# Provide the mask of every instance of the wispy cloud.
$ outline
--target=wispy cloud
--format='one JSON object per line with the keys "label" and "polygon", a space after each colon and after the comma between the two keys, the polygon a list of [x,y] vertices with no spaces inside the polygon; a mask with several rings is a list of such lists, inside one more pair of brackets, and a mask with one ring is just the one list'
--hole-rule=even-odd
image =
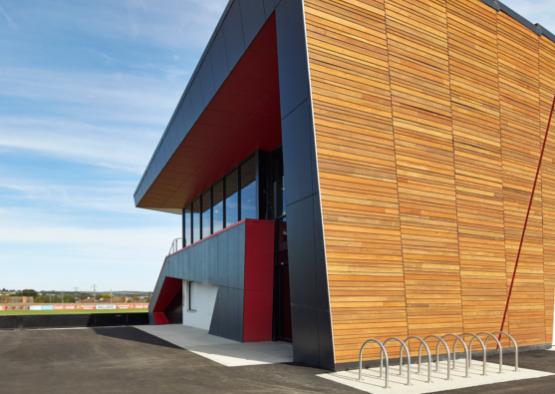
{"label": "wispy cloud", "polygon": [[105,289],[152,289],[169,244],[180,232],[180,216],[135,209],[132,198],[133,190],[163,131],[227,0],[120,0],[71,1],[49,0],[34,2],[0,0],[0,157],[0,287],[85,288],[94,283]]}
{"label": "wispy cloud", "polygon": [[0,3],[0,14],[6,21],[9,27],[13,29],[17,29],[18,25],[15,22],[10,16],[2,5]]}
{"label": "wispy cloud", "polygon": [[143,171],[151,152],[156,144],[159,132],[146,130],[141,128],[99,126],[83,122],[52,118],[0,116],[0,147],[9,150],[25,150],[56,157],[79,163],[105,167],[133,172],[139,174]]}

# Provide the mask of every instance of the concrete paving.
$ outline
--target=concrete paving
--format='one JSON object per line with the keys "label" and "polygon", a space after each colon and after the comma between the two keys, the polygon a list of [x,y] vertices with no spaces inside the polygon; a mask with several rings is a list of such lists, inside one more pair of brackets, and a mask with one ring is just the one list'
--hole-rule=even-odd
{"label": "concrete paving", "polygon": [[[46,394],[73,393],[83,394],[112,393],[185,393],[189,394],[206,393],[358,393],[362,392],[316,376],[326,371],[290,364],[273,364],[228,368],[135,328],[131,327],[73,330],[30,330],[0,331],[0,393],[42,393]],[[542,378],[517,381],[451,391],[447,393],[555,393],[555,375]],[[520,367],[555,373],[555,352],[536,351],[521,354]],[[511,363],[511,356],[506,355],[507,366]]]}
{"label": "concrete paving", "polygon": [[192,327],[188,327],[180,324],[173,324],[171,325],[165,325],[137,326],[136,328],[196,354],[205,357],[222,365],[229,367],[283,363],[288,363],[293,361],[293,351],[291,343],[281,342],[257,342],[243,343],[211,335],[205,330]]}

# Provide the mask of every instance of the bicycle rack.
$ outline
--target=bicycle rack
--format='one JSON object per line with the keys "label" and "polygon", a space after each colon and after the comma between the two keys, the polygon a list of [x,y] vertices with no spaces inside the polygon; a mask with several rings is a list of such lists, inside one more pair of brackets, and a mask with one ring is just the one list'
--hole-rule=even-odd
{"label": "bicycle rack", "polygon": [[[417,336],[410,336],[405,339],[405,343],[409,344],[412,339],[418,340],[425,348],[427,353],[428,363],[427,382],[430,383],[431,381],[431,364],[432,366],[431,352],[429,347],[427,343],[421,337]],[[421,354],[419,353],[417,372],[417,374],[420,374],[421,368]]]}
{"label": "bicycle rack", "polygon": [[490,338],[492,338],[496,343],[498,347],[499,351],[499,373],[503,372],[502,371],[503,363],[503,348],[501,344],[501,343],[496,336],[491,333],[482,332],[477,334],[479,336],[486,336],[485,343],[486,348],[487,350],[487,345]]}
{"label": "bicycle rack", "polygon": [[386,346],[388,342],[392,342],[394,341],[399,343],[401,348],[400,352],[399,365],[399,376],[403,375],[402,374],[403,360],[403,351],[405,351],[407,360],[407,385],[410,385],[410,374],[411,364],[410,351],[408,347],[404,341],[399,338],[395,337],[391,338],[389,338],[383,342],[384,347]]}
{"label": "bicycle rack", "polygon": [[[435,371],[439,371],[440,351],[443,345],[447,359],[447,371],[446,379],[451,380],[451,369],[456,370],[457,352],[457,345],[464,349],[465,371],[465,377],[469,377],[472,360],[472,350],[475,341],[481,345],[483,357],[482,375],[487,375],[487,348],[489,340],[495,341],[499,351],[499,374],[503,369],[503,355],[504,351],[500,338],[505,335],[512,343],[515,350],[515,364],[514,371],[518,371],[518,361],[519,351],[517,342],[513,336],[506,332],[495,331],[474,333],[467,332],[460,334],[448,333],[441,336],[435,335],[430,335],[423,338],[418,336],[409,336],[403,340],[397,337],[386,338],[383,342],[375,338],[370,338],[364,341],[359,351],[359,362],[358,381],[362,380],[363,356],[365,347],[370,344],[374,344],[380,347],[380,359],[379,378],[384,377],[384,358],[385,360],[385,379],[384,388],[389,388],[389,355],[387,349],[388,343],[395,342],[400,345],[399,366],[399,376],[402,376],[403,358],[407,358],[407,376],[406,385],[410,385],[412,363],[409,345],[411,340],[419,341],[417,374],[420,375],[422,364],[422,349],[426,350],[428,360],[427,383],[431,383],[431,371],[433,360],[429,344],[430,339],[435,341]],[[452,350],[447,342],[446,338],[453,338]]]}
{"label": "bicycle rack", "polygon": [[442,336],[443,340],[447,337],[454,337],[455,339],[453,343],[453,347],[452,349],[453,353],[452,364],[452,370],[456,369],[456,358],[457,360],[456,354],[457,356],[456,347],[458,341],[463,347],[465,354],[465,377],[469,377],[469,364],[470,354],[467,346],[465,342],[460,336],[455,334],[450,333]]}
{"label": "bicycle rack", "polygon": [[[447,380],[450,380],[450,358],[451,360],[449,347],[445,340],[440,337],[436,335],[430,335],[426,337],[425,336],[424,341],[426,341],[431,338],[433,338],[437,340],[436,345],[436,369],[434,370],[438,371],[439,369],[439,343],[443,344],[447,354]],[[420,345],[419,350],[419,356],[420,358],[422,347],[422,345]]]}
{"label": "bicycle rack", "polygon": [[469,359],[469,366],[471,365],[472,361],[472,344],[474,339],[477,339],[482,346],[483,354],[483,371],[482,375],[486,375],[487,373],[487,349],[482,339],[475,334],[471,333],[463,333],[461,336],[464,338],[470,336],[473,338],[469,343],[470,358]]}
{"label": "bicycle rack", "polygon": [[499,331],[495,331],[491,333],[497,335],[498,335],[500,339],[502,335],[505,335],[512,343],[515,349],[515,372],[517,372],[519,367],[518,362],[518,358],[519,354],[518,345],[514,337],[506,332]]}
{"label": "bicycle rack", "polygon": [[389,361],[387,350],[383,344],[383,343],[376,339],[370,338],[365,341],[362,345],[359,351],[359,370],[358,381],[362,380],[362,361],[363,353],[364,349],[367,344],[372,343],[376,344],[381,348],[380,357],[381,358],[380,365],[380,373],[379,377],[382,378],[383,359],[385,355],[385,381],[384,388],[388,388]]}

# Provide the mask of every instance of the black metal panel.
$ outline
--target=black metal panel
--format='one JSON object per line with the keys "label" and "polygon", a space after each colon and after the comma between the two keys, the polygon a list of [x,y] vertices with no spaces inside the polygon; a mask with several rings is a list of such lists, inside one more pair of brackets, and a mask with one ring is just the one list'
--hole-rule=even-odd
{"label": "black metal panel", "polygon": [[202,107],[207,106],[210,101],[214,96],[216,92],[214,83],[211,60],[212,60],[209,55],[205,60],[205,64],[203,68],[199,72],[198,76],[200,80],[203,98],[203,103]]}
{"label": "black metal panel", "polygon": [[[225,287],[221,287],[218,291],[214,312],[209,331],[210,334],[219,336],[238,341],[243,341],[243,319],[242,321],[243,312],[244,294],[243,290]],[[236,318],[241,315],[241,319]]]}
{"label": "black metal panel", "polygon": [[233,68],[242,56],[246,48],[243,31],[239,1],[235,0],[231,5],[229,9],[228,14],[222,28],[225,39],[227,58],[229,66]]}
{"label": "black metal panel", "polygon": [[[188,97],[187,96],[188,101],[191,106],[193,114],[200,114],[203,107],[204,98],[203,97],[202,87],[200,81],[199,75],[198,74],[192,82]],[[194,115],[193,115],[195,119],[199,117]]]}
{"label": "black metal panel", "polygon": [[[313,195],[287,206],[287,236],[289,263],[291,298],[292,305],[300,305],[316,307],[320,303],[318,298],[318,289],[316,285],[316,260],[314,234],[314,217],[313,213],[314,195]],[[295,331],[293,337],[294,343],[302,338],[296,338]]]}
{"label": "black metal panel", "polygon": [[282,142],[284,147],[283,152],[284,180],[287,200],[288,204],[298,201],[312,195],[317,191],[314,187],[314,181],[316,177],[314,162],[315,161],[314,146],[314,138],[312,130],[312,115],[308,98],[291,113],[282,120]]}
{"label": "black metal panel", "polygon": [[311,100],[302,4],[302,0],[282,0],[276,10],[281,113],[282,119],[282,142],[288,237],[288,251],[292,314],[292,336],[295,361],[318,367],[333,369],[334,364],[333,345],[324,242],[321,214]]}
{"label": "black metal panel", "polygon": [[227,61],[227,57],[225,41],[224,35],[223,31],[219,31],[216,35],[214,39],[212,49],[207,56],[211,58],[211,62],[213,73],[213,77],[216,88],[218,88],[222,84],[229,74],[231,69]]}
{"label": "black metal panel", "polygon": [[[266,18],[268,18],[275,10],[281,0],[263,0],[263,2]],[[254,1],[260,1],[258,0],[251,0]]]}
{"label": "black metal panel", "polygon": [[265,22],[266,20],[264,5],[260,0],[239,0],[244,36],[244,41],[247,47],[248,47],[259,31]]}
{"label": "black metal panel", "polygon": [[283,0],[279,4],[276,10],[276,20],[277,26],[278,61],[280,77],[281,110],[282,116],[287,115],[309,96],[309,82],[306,44],[304,26],[303,6],[301,0]]}
{"label": "black metal panel", "polygon": [[481,1],[498,11],[500,10],[500,6],[497,0],[483,0]]}
{"label": "black metal panel", "polygon": [[291,307],[292,329],[293,357],[294,361],[311,366],[320,367],[324,367],[320,361],[319,352],[320,346],[318,313],[315,309],[305,305],[298,305],[292,302]]}

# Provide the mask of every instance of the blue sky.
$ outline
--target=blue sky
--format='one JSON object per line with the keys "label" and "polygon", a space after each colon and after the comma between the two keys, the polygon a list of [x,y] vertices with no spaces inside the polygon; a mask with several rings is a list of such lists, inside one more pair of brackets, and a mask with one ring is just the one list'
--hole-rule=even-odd
{"label": "blue sky", "polygon": [[[134,209],[132,194],[227,0],[0,0],[0,287],[48,289],[90,289],[93,283],[102,290],[151,290],[172,239],[179,236],[180,220],[179,216]],[[507,0],[506,4],[530,19],[555,31],[555,8],[552,0],[537,1]]]}

